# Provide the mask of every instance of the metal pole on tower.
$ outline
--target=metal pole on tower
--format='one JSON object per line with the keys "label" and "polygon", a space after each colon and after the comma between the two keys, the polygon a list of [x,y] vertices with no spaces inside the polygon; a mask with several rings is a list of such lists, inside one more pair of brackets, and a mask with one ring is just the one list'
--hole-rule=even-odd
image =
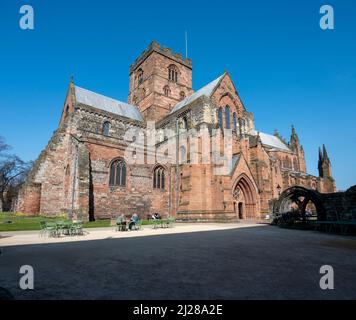
{"label": "metal pole on tower", "polygon": [[187,31],[185,31],[185,40],[186,54],[186,58],[188,58],[188,38]]}

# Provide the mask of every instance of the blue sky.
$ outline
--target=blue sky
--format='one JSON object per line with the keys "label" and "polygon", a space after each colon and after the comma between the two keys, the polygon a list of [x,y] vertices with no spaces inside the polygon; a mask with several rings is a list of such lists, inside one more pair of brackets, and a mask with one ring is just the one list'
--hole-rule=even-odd
{"label": "blue sky", "polygon": [[[87,1],[1,0],[0,9],[0,133],[13,148],[14,152],[26,160],[34,160],[46,145],[53,131],[57,128],[70,76],[74,73],[74,81],[78,85],[123,101],[127,101],[129,65],[146,47],[154,39],[178,52],[184,53],[184,30],[189,32],[189,56],[193,61],[193,87],[197,89],[217,77],[226,69],[232,77],[247,109],[254,113],[257,130],[272,133],[276,127],[284,137],[289,138],[291,124],[295,126],[305,150],[308,170],[311,174],[317,174],[317,147],[325,142],[332,163],[338,189],[345,189],[356,182],[356,2],[352,0],[328,1],[310,0],[296,1],[274,0],[227,1],[219,2],[187,0],[175,1]],[[35,30],[25,32],[19,28],[19,7],[24,4],[31,4],[35,11]],[[335,15],[335,29],[323,31],[319,26],[319,9],[322,4],[332,4]]]}

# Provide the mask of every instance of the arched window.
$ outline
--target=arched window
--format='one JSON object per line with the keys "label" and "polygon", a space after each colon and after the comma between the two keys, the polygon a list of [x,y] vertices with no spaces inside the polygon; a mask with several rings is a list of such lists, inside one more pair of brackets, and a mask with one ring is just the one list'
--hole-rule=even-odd
{"label": "arched window", "polygon": [[153,188],[160,189],[165,189],[165,171],[163,167],[161,166],[159,166],[155,168],[153,178]]}
{"label": "arched window", "polygon": [[186,131],[188,128],[188,120],[186,116],[184,116],[182,120],[183,120],[183,126]]}
{"label": "arched window", "polygon": [[106,121],[103,124],[102,130],[102,134],[105,136],[109,136],[110,124],[110,122]]}
{"label": "arched window", "polygon": [[184,100],[186,96],[184,91],[181,91],[180,94],[180,100]]}
{"label": "arched window", "polygon": [[140,68],[137,72],[137,85],[140,85],[143,81],[143,70],[141,69]]}
{"label": "arched window", "polygon": [[239,120],[240,132],[244,134],[246,130],[246,123],[244,119],[240,118]]}
{"label": "arched window", "polygon": [[171,91],[169,87],[169,86],[166,85],[163,89],[164,95],[168,97],[170,96]]}
{"label": "arched window", "polygon": [[230,117],[230,108],[231,107],[227,106],[225,108],[225,123],[226,129],[230,129],[231,128]]}
{"label": "arched window", "polygon": [[174,82],[178,82],[178,68],[174,65],[170,65],[168,68],[168,78],[169,80]]}
{"label": "arched window", "polygon": [[126,186],[126,166],[125,162],[121,159],[118,159],[111,164],[110,171],[110,183],[109,181],[110,186]]}
{"label": "arched window", "polygon": [[65,116],[66,118],[69,114],[70,108],[68,104],[66,107]]}
{"label": "arched window", "polygon": [[233,114],[233,128],[236,132],[237,130],[237,116],[235,112]]}
{"label": "arched window", "polygon": [[288,168],[288,158],[287,155],[284,159],[283,163],[283,167],[286,168]]}
{"label": "arched window", "polygon": [[219,126],[222,130],[223,126],[223,111],[221,107],[218,109],[218,118]]}

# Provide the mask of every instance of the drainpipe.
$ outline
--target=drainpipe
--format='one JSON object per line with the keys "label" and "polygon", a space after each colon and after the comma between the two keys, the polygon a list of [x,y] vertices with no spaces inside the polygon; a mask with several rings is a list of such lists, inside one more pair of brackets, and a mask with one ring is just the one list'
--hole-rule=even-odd
{"label": "drainpipe", "polygon": [[172,189],[171,191],[172,185],[172,169],[170,166],[169,169],[170,167],[169,172],[169,200],[168,217],[171,217],[172,215]]}
{"label": "drainpipe", "polygon": [[74,204],[75,196],[75,189],[76,179],[77,171],[78,153],[78,144],[76,144],[76,153],[74,167],[73,175],[72,188],[72,196],[71,205],[71,209],[69,213],[69,218],[72,219],[73,219]]}
{"label": "drainpipe", "polygon": [[176,123],[176,214],[178,213],[179,201],[179,184],[180,180],[179,169],[179,129],[178,118],[177,116]]}

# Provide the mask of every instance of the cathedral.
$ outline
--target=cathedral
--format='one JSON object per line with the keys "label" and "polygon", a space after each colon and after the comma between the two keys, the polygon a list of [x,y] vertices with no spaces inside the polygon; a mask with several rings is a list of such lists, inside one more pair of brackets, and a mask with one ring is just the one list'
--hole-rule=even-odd
{"label": "cathedral", "polygon": [[120,214],[131,215],[136,212],[142,219],[157,212],[163,217],[170,216],[184,220],[196,220],[231,221],[241,219],[261,220],[270,212],[274,201],[287,189],[294,186],[299,186],[323,193],[335,192],[335,182],[332,176],[330,160],[324,145],[319,151],[319,177],[307,174],[303,147],[293,126],[289,142],[285,140],[276,132],[272,135],[258,130],[254,124],[254,116],[244,105],[228,72],[224,73],[197,91],[192,89],[192,61],[153,41],[132,64],[129,71],[130,80],[127,104],[78,86],[70,81],[58,128],[36,161],[19,193],[17,201],[17,211],[32,215],[42,214],[47,216],[66,215],[86,220],[113,219]]}

